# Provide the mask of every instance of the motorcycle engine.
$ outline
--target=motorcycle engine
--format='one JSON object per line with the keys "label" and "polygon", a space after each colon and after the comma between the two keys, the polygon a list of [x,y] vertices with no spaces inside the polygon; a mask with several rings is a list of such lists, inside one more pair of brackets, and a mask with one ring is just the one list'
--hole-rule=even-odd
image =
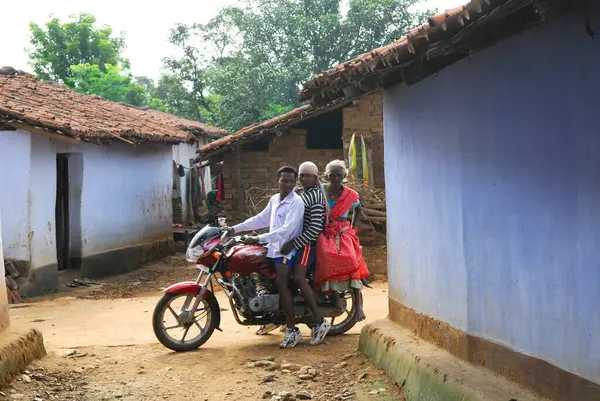
{"label": "motorcycle engine", "polygon": [[251,310],[256,313],[263,312],[277,312],[279,309],[279,294],[272,294],[265,291],[261,291],[257,296],[250,299],[248,303]]}

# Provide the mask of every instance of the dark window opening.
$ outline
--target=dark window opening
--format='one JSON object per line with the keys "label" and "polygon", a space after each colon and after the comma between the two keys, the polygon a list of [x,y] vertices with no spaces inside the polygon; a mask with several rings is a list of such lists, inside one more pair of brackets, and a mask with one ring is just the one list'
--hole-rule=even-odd
{"label": "dark window opening", "polygon": [[306,145],[307,149],[343,149],[343,140],[342,136],[343,128],[343,117],[342,110],[338,109],[320,116],[313,118],[294,126],[294,128],[304,129],[307,133],[306,138]]}
{"label": "dark window opening", "polygon": [[243,144],[242,146],[242,150],[250,152],[268,152],[269,150],[269,140],[267,139],[262,138]]}

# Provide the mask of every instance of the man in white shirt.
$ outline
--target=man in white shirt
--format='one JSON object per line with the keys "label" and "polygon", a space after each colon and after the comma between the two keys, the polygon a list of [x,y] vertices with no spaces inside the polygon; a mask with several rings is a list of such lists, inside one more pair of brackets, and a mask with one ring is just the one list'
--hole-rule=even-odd
{"label": "man in white shirt", "polygon": [[271,197],[265,209],[255,216],[230,229],[235,233],[257,230],[269,227],[269,233],[263,234],[256,237],[248,237],[247,244],[267,244],[268,251],[267,256],[273,261],[276,271],[280,300],[286,316],[287,325],[286,334],[280,348],[293,348],[302,338],[299,330],[295,325],[295,318],[292,297],[288,284],[293,265],[292,261],[296,251],[295,249],[285,255],[280,252],[283,245],[299,236],[302,232],[305,207],[302,199],[294,190],[298,176],[296,170],[291,167],[283,167],[277,171],[277,177],[280,193]]}

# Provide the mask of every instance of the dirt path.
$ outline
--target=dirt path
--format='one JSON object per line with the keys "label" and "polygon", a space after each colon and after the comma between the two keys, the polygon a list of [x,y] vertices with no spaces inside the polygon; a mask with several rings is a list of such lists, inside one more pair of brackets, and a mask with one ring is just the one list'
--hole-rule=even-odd
{"label": "dirt path", "polygon": [[[401,400],[400,390],[362,356],[355,354],[361,325],[357,325],[348,334],[328,339],[327,343],[316,347],[305,345],[306,341],[293,350],[281,350],[277,347],[283,334],[277,331],[262,338],[254,334],[255,327],[243,327],[236,324],[229,310],[223,312],[222,332],[215,332],[207,344],[195,353],[175,354],[158,344],[151,330],[151,314],[159,295],[148,297],[108,299],[92,299],[60,298],[11,308],[11,321],[14,326],[37,327],[44,333],[48,357],[33,366],[13,383],[13,387],[1,390],[7,399],[44,400],[108,400],[113,399],[136,400],[229,400],[286,399],[286,391],[302,400],[314,395],[318,400]],[[373,290],[365,289],[365,303],[368,320],[383,318],[387,312],[387,286],[378,282]],[[269,358],[280,364],[289,362],[300,366],[274,366],[272,372],[265,367],[255,367],[251,362]],[[317,374],[312,380],[300,380],[296,369],[302,366],[314,368]],[[223,293],[217,293],[222,308],[229,309]],[[310,332],[304,327],[303,334],[308,337]]]}

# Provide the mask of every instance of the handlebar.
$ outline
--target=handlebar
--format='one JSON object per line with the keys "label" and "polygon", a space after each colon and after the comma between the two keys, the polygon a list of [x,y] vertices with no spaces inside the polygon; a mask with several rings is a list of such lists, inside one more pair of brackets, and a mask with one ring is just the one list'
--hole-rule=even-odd
{"label": "handlebar", "polygon": [[231,237],[227,242],[226,240],[228,235],[228,231],[224,230],[222,230],[222,234],[220,238],[221,244],[222,246],[227,247],[228,247],[233,244],[245,244],[248,237],[247,235],[235,236],[235,235]]}

